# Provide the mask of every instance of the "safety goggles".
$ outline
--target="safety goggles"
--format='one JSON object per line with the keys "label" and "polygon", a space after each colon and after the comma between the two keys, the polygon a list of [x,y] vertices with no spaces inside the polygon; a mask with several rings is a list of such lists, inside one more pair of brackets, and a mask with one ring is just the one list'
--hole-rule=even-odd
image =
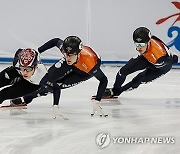
{"label": "safety goggles", "polygon": [[140,43],[134,42],[135,46],[137,47],[141,46],[139,47],[145,47],[146,45],[146,43]]}
{"label": "safety goggles", "polygon": [[25,67],[20,66],[20,71],[25,71],[29,72],[33,71],[34,67],[29,67],[31,66]]}

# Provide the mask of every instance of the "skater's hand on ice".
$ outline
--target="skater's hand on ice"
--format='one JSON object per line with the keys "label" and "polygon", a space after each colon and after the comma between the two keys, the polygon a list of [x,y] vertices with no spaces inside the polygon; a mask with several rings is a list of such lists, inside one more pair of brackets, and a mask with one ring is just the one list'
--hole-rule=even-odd
{"label": "skater's hand on ice", "polygon": [[97,110],[98,114],[99,112],[100,117],[105,116],[103,117],[107,117],[109,115],[105,113],[105,112],[100,105],[100,101],[94,100],[92,100],[93,108],[93,112],[91,114],[92,118]]}
{"label": "skater's hand on ice", "polygon": [[59,116],[63,116],[61,117],[65,120],[70,120],[62,114],[59,109],[59,106],[57,105],[53,105],[53,109],[54,119],[55,119]]}

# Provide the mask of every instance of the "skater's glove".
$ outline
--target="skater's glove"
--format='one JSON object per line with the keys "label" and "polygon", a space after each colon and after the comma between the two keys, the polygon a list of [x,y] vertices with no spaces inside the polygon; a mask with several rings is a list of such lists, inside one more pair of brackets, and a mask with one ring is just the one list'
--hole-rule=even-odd
{"label": "skater's glove", "polygon": [[109,115],[105,113],[105,112],[100,105],[100,101],[96,100],[92,100],[93,108],[93,113],[92,111],[91,116],[94,116],[95,112],[97,111],[101,118],[102,116],[106,117]]}
{"label": "skater's glove", "polygon": [[178,56],[177,55],[173,55],[172,57],[173,61],[173,65],[174,64],[178,62]]}
{"label": "skater's glove", "polygon": [[59,109],[59,106],[57,105],[53,105],[53,109],[54,119],[55,119],[59,116],[63,116],[61,117],[65,120],[70,120],[62,114]]}
{"label": "skater's glove", "polygon": [[169,55],[172,59],[173,64],[178,62],[178,55],[174,52],[170,50],[168,50],[168,53]]}

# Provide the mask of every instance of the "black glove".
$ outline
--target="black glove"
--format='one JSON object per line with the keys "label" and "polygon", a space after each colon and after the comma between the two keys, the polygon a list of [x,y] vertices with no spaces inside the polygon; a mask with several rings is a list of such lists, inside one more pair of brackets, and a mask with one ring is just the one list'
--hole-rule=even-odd
{"label": "black glove", "polygon": [[172,57],[173,64],[178,62],[178,57],[179,56],[175,55],[170,56]]}

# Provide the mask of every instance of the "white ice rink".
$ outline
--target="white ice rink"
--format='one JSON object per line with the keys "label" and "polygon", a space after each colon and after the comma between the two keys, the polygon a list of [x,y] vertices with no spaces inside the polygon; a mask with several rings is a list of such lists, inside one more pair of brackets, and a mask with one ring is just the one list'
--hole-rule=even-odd
{"label": "white ice rink", "polygon": [[[0,154],[102,154],[180,154],[180,69],[173,69],[166,75],[146,85],[142,85],[136,90],[123,93],[117,101],[102,101],[102,105],[109,115],[109,118],[100,118],[98,115],[91,119],[90,114],[92,110],[92,106],[90,98],[96,93],[98,82],[95,78],[89,80],[74,87],[62,91],[60,106],[60,110],[70,119],[66,121],[60,118],[56,119],[53,119],[52,108],[52,95],[37,98],[24,110],[10,110],[0,109]],[[102,67],[109,80],[108,88],[112,86],[116,73],[119,69],[119,67]],[[7,66],[1,65],[1,70]],[[8,104],[10,101],[6,101],[2,104]],[[131,140],[131,144],[127,142]],[[131,75],[128,80],[132,78]]]}

